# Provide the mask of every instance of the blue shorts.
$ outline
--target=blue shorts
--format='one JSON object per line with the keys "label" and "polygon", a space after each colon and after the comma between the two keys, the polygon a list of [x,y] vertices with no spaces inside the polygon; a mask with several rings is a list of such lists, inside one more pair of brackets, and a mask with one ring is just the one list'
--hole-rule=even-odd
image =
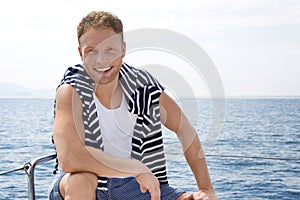
{"label": "blue shorts", "polygon": [[[126,178],[108,178],[107,187],[108,185],[108,190],[101,190],[97,188],[96,191],[97,200],[147,200],[151,199],[150,194],[148,191],[144,193],[141,192],[139,183],[136,181],[135,177],[130,177]],[[160,184],[161,194],[161,200],[176,200],[183,192],[170,186],[167,184]],[[49,200],[64,200],[59,191],[59,183],[62,178],[64,174],[60,174],[49,193]]]}

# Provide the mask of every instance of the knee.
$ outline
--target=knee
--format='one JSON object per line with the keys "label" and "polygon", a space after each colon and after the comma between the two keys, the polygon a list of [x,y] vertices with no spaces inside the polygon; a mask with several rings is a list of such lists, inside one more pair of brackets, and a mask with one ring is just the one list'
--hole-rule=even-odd
{"label": "knee", "polygon": [[86,172],[80,172],[76,173],[68,174],[69,175],[65,177],[65,182],[64,180],[62,184],[63,188],[62,194],[63,193],[65,194],[62,196],[75,196],[80,197],[77,195],[82,195],[86,197],[89,196],[94,196],[98,182],[98,179],[96,175],[92,173]]}
{"label": "knee", "polygon": [[81,188],[86,188],[86,189],[90,188],[95,190],[97,186],[98,180],[96,175],[92,173],[86,172],[80,172],[78,173],[74,173],[69,176],[67,181],[70,186],[72,185],[73,186],[75,185],[80,187]]}

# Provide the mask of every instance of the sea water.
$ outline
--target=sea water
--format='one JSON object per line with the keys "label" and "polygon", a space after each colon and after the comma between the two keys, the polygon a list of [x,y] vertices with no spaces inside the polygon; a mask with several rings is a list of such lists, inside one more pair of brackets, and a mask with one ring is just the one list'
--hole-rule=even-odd
{"label": "sea water", "polygon": [[[213,105],[210,99],[182,99],[178,102],[197,131],[205,149],[205,153],[212,155],[205,158],[208,166],[213,184],[219,199],[300,199],[300,98],[226,98],[224,108],[225,114],[221,122],[222,129],[207,143],[206,139],[213,120]],[[51,141],[53,121],[53,99],[0,99],[0,173],[21,167],[26,163],[39,157],[55,153]],[[172,186],[180,188],[188,192],[196,191],[197,187],[193,175],[186,162],[176,135],[164,128],[164,139],[169,181]],[[0,176],[0,199],[27,199],[27,183],[25,171],[19,171],[9,174]],[[51,161],[37,167],[35,173],[36,199],[47,199],[47,191],[52,181],[52,173],[55,163]],[[284,160],[291,157],[296,160]]]}

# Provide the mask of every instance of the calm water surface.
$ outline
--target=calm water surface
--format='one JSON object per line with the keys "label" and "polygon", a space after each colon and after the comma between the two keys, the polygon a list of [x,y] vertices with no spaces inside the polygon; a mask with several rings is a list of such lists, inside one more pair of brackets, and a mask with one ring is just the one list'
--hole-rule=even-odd
{"label": "calm water surface", "polygon": [[[190,100],[180,100],[185,113],[196,128],[203,143],[207,154],[230,155],[287,158],[293,158],[300,159],[300,99],[294,98],[277,98],[263,99],[237,98],[235,99],[226,99],[226,112],[223,129],[213,143],[206,143],[205,139],[211,123],[212,117],[211,111],[212,107],[210,100],[206,99]],[[300,160],[278,160],[220,157],[209,156],[207,162],[215,189],[220,199],[300,199]],[[53,100],[49,99],[0,99],[0,172],[6,171],[17,168],[34,159],[54,152],[51,142],[51,135],[53,120]],[[174,134],[165,130],[164,138],[166,154],[168,160],[168,174],[171,185],[181,188],[189,192],[197,189],[192,174],[185,161],[179,143]],[[0,177],[0,199],[27,199],[27,182],[25,173],[21,171]],[[39,166],[36,170],[36,193],[37,199],[47,199],[47,190],[52,180],[52,173],[55,162],[50,162]],[[190,109],[197,105],[197,111]]]}

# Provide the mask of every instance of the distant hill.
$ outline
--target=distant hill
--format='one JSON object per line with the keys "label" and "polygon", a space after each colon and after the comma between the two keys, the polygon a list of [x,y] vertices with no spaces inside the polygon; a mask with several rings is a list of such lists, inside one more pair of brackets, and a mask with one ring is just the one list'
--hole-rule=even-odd
{"label": "distant hill", "polygon": [[55,95],[55,89],[42,89],[38,90],[22,86],[23,85],[16,84],[14,83],[0,82],[0,98],[49,98],[53,99]]}

